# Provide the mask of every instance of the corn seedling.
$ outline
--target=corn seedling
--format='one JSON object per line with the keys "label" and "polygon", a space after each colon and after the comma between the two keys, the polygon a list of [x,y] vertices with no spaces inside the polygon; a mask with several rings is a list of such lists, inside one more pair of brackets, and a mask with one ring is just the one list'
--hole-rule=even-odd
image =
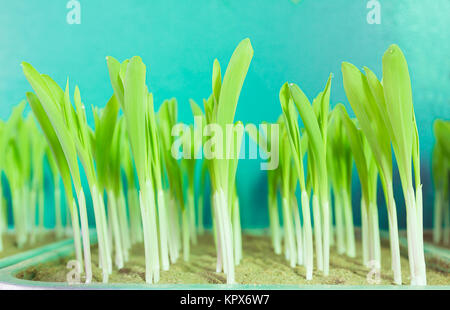
{"label": "corn seedling", "polygon": [[[357,170],[361,186],[362,195],[361,202],[361,215],[362,219],[361,223],[362,229],[363,253],[363,262],[365,266],[379,268],[381,267],[381,254],[379,229],[377,207],[377,199],[376,195],[378,174],[377,167],[370,149],[364,136],[361,131],[357,126],[357,122],[349,117],[343,105],[340,104],[335,107],[336,114],[339,118],[344,126],[342,134],[345,134],[348,138],[348,142],[351,149]],[[369,262],[373,262],[374,266],[369,266]]]}
{"label": "corn seedling", "polygon": [[[397,216],[392,184],[392,167],[391,142],[394,151],[400,174],[407,211],[408,241],[408,249],[411,274],[411,284],[426,285],[425,263],[423,249],[422,199],[419,166],[419,143],[413,108],[410,80],[406,61],[400,49],[395,45],[391,45],[383,56],[383,84],[379,81],[373,72],[365,67],[365,75],[352,65],[348,63],[343,63],[342,68],[344,79],[344,86],[347,96],[376,159],[383,186],[387,203],[389,216],[391,249],[395,283],[401,284],[400,256],[398,242]],[[412,169],[413,165],[416,189],[414,192]]]}
{"label": "corn seedling", "polygon": [[353,220],[351,196],[352,192],[351,184],[352,180],[353,156],[348,137],[345,132],[343,121],[339,111],[335,108],[330,115],[331,115],[330,123],[328,127],[327,165],[334,196],[334,207],[336,223],[337,249],[339,253],[345,253],[348,257],[356,257],[355,238]]}
{"label": "corn seedling", "polygon": [[[292,100],[303,122],[308,139],[308,175],[313,191],[312,199],[313,207],[314,233],[316,252],[317,266],[319,270],[323,271],[326,276],[329,272],[329,259],[331,228],[331,218],[329,200],[329,189],[326,162],[326,155],[328,115],[331,81],[331,75],[323,92],[319,93],[311,105],[306,96],[296,84],[284,84],[282,90],[284,101],[282,99],[282,105],[286,106],[288,101]],[[307,203],[306,196],[302,194],[305,198],[305,205],[310,205]],[[288,109],[284,108],[284,113]]]}
{"label": "corn seedling", "polygon": [[[60,180],[61,178],[56,160],[50,148],[47,143],[45,150],[45,154],[48,162],[52,177],[53,181],[54,189],[54,198],[55,220],[55,232],[58,238],[62,237],[64,234],[64,226],[62,216],[62,211],[65,205],[61,203],[61,195]],[[68,215],[66,213],[66,218]]]}
{"label": "corn seedling", "polygon": [[[235,266],[242,261],[242,238],[239,197],[236,175],[244,132],[243,124],[235,119],[236,107],[253,55],[250,39],[244,39],[234,50],[223,78],[219,61],[214,59],[212,71],[212,93],[203,102],[203,109],[193,101],[188,101],[195,120],[193,124],[178,123],[178,104],[175,98],[164,100],[156,113],[152,94],[146,84],[147,72],[142,59],[136,56],[122,62],[107,56],[107,65],[113,93],[103,109],[92,107],[95,127],[88,126],[85,107],[78,86],[71,98],[68,81],[64,90],[48,76],[41,74],[28,63],[23,63],[23,71],[34,92],[25,94],[33,112],[24,118],[25,100],[15,108],[7,122],[0,122],[0,171],[4,173],[11,189],[14,227],[19,248],[40,238],[44,221],[44,159],[47,158],[54,186],[55,216],[55,232],[61,238],[65,226],[72,226],[76,258],[83,270],[86,283],[92,282],[91,246],[86,199],[81,179],[80,162],[87,180],[94,214],[99,256],[98,266],[102,269],[103,282],[107,282],[114,267],[121,270],[130,259],[132,245],[143,242],[145,255],[145,282],[151,284],[160,282],[160,273],[177,261],[181,252],[186,263],[190,260],[191,246],[197,244],[197,236],[204,233],[203,219],[207,178],[211,187],[212,228],[217,255],[216,272],[225,272],[228,284],[235,283]],[[322,92],[311,102],[297,84],[284,83],[279,92],[282,113],[275,123],[263,123],[258,130],[252,123],[245,127],[249,135],[267,156],[276,148],[279,153],[279,166],[267,171],[269,222],[272,246],[275,254],[283,254],[291,267],[305,266],[307,280],[312,280],[315,261],[317,270],[329,276],[330,249],[335,243],[338,254],[357,257],[352,208],[352,171],[354,162],[361,187],[361,225],[363,264],[367,267],[381,268],[381,251],[377,199],[377,180],[380,175],[388,212],[392,267],[395,284],[402,284],[396,204],[394,199],[392,149],[398,166],[406,205],[408,250],[412,285],[426,285],[423,243],[422,187],[420,176],[419,137],[415,118],[407,63],[400,49],[393,44],[384,54],[382,83],[367,67],[362,72],[350,63],[342,63],[344,90],[357,119],[352,119],[342,103],[330,111],[331,74]],[[433,153],[433,173],[436,192],[435,203],[434,242],[450,242],[448,174],[450,153],[448,139],[450,128],[448,121],[435,121],[436,144]],[[7,229],[6,206],[0,191],[0,252],[3,248],[1,236]],[[71,223],[63,225],[60,181],[62,181]],[[201,171],[197,184],[196,169]],[[334,198],[331,206],[330,189]]]}
{"label": "corn seedling", "polygon": [[449,186],[450,164],[450,145],[448,137],[450,136],[450,121],[436,120],[434,123],[434,133],[436,140],[433,150],[432,165],[432,169],[435,192],[434,205],[433,241],[438,244],[442,242],[447,245],[450,244],[450,229]]}

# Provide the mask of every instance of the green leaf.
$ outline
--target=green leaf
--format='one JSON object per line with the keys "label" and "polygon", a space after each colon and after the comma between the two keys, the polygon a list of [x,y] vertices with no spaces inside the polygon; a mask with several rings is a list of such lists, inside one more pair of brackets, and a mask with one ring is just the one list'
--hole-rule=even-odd
{"label": "green leaf", "polygon": [[[59,109],[60,103],[55,102],[48,87],[48,85],[45,80],[29,63],[22,63],[24,73],[27,79],[34,90],[43,110],[47,116],[49,121],[53,128],[56,136],[57,136],[66,159],[71,173],[72,179],[77,190],[81,188],[81,182],[79,172],[75,146],[68,128],[61,117],[61,114]],[[42,110],[38,113],[42,114]]]}
{"label": "green leaf", "polygon": [[[67,198],[69,199],[72,197],[72,193],[71,176],[69,166],[64,152],[61,144],[53,127],[38,98],[34,93],[28,92],[26,95],[28,101],[37,120],[40,125],[46,139],[52,155],[51,157],[54,159],[57,166],[63,182]],[[72,203],[67,202],[70,209],[72,209]]]}
{"label": "green leaf", "polygon": [[380,171],[387,180],[392,181],[392,164],[390,138],[389,131],[383,116],[382,108],[378,105],[373,96],[366,78],[354,65],[344,62],[342,68],[344,87],[348,100],[358,120],[358,122],[371,148]]}
{"label": "green leaf", "polygon": [[220,91],[220,95],[218,103],[217,120],[218,124],[224,129],[226,124],[233,124],[234,117],[237,104],[240,93],[253,55],[253,50],[249,39],[247,38],[240,42],[232,55],[226,71]]}
{"label": "green leaf", "polygon": [[328,186],[326,167],[325,144],[320,129],[319,124],[313,109],[306,96],[296,84],[290,84],[289,87],[292,98],[303,121],[304,126],[309,138],[308,138],[311,148],[312,155],[317,168],[317,177],[320,184],[320,189],[322,197],[327,198]]}
{"label": "green leaf", "polygon": [[411,83],[409,75],[408,68],[405,57],[400,49],[397,45],[391,45],[385,53],[383,57],[383,83],[384,95],[386,102],[386,108],[392,128],[392,137],[394,150],[399,167],[400,175],[402,179],[402,183],[410,184],[412,182],[411,167],[411,161],[414,129],[413,128],[413,112]]}
{"label": "green leaf", "polygon": [[146,67],[143,63],[140,57],[134,56],[130,61],[127,68],[124,86],[124,113],[127,125],[127,130],[139,180],[143,188],[143,182],[150,176],[149,172],[149,168],[147,164],[147,152],[146,154],[147,144],[145,135],[146,125],[147,89],[145,84],[146,76]]}

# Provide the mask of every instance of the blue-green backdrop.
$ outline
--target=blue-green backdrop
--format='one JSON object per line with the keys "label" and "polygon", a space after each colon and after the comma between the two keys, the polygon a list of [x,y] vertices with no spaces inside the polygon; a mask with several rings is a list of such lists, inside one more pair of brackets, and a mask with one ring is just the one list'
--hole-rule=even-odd
{"label": "blue-green backdrop", "polygon": [[[330,72],[334,73],[331,101],[333,106],[342,101],[349,108],[342,85],[340,67],[341,61],[349,61],[360,67],[365,65],[381,76],[381,58],[386,48],[392,43],[397,43],[405,53],[411,73],[415,108],[421,142],[422,175],[424,186],[424,223],[428,228],[432,222],[432,186],[430,174],[431,151],[433,146],[432,123],[437,118],[450,118],[450,60],[450,2],[446,0],[381,0],[381,24],[367,24],[367,0],[234,0],[197,0],[193,1],[171,0],[104,0],[81,0],[81,25],[71,25],[66,22],[67,0],[26,0],[8,1],[2,0],[0,14],[0,118],[6,119],[14,105],[24,98],[24,92],[31,90],[21,71],[20,62],[27,61],[62,84],[70,77],[70,81],[79,85],[85,105],[103,106],[112,92],[104,56],[111,55],[121,60],[139,54],[147,65],[149,87],[154,94],[157,107],[164,98],[175,97],[179,100],[179,117],[183,122],[192,120],[187,99],[192,98],[199,102],[209,95],[212,63],[216,57],[224,67],[239,41],[246,37],[250,37],[254,50],[254,57],[237,107],[236,118],[245,122],[275,121],[281,111],[278,99],[279,88],[286,80],[298,83],[309,97],[315,96],[323,87]],[[237,179],[244,227],[264,227],[268,225],[266,206],[266,174],[259,170],[259,160],[242,160],[239,165]],[[403,200],[399,187],[399,178],[395,176],[400,226],[405,227]],[[54,221],[52,207],[53,200],[48,190],[46,225],[51,226]],[[354,201],[356,222],[359,223],[359,186],[354,178]],[[387,227],[386,209],[380,192],[380,206],[381,226]],[[52,183],[47,175],[46,184],[50,190]]]}

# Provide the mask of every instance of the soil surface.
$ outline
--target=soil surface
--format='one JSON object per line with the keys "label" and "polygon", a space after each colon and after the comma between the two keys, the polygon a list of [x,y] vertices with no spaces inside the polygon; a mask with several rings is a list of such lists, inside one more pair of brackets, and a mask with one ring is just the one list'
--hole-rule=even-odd
{"label": "soil surface", "polygon": [[443,240],[441,239],[440,243],[436,244],[433,240],[433,235],[431,231],[428,231],[424,232],[424,241],[434,245],[440,247],[448,249],[450,249],[450,244],[445,244]]}
{"label": "soil surface", "polygon": [[43,232],[45,233],[38,234],[34,243],[27,242],[25,245],[20,248],[17,246],[16,239],[15,235],[11,234],[4,234],[1,236],[3,243],[3,251],[0,252],[0,259],[9,256],[22,252],[48,244],[57,241],[56,236],[54,232]]}
{"label": "soil surface", "polygon": [[[314,270],[313,281],[305,281],[305,268],[301,266],[291,268],[283,255],[275,255],[273,251],[269,237],[243,236],[243,260],[236,268],[236,282],[242,284],[303,284],[368,285],[367,278],[369,271],[367,267],[363,266],[361,257],[351,258],[344,255],[338,255],[333,247],[330,256],[330,269],[329,276],[325,277],[321,272]],[[215,272],[216,264],[216,253],[212,235],[200,236],[197,246],[192,246],[190,261],[185,263],[181,257],[175,264],[170,266],[170,270],[161,272],[160,284],[215,284],[226,283],[226,278],[224,274]],[[144,249],[142,243],[133,247],[130,259],[121,270],[115,269],[109,279],[110,283],[144,283],[145,276],[144,257]],[[48,282],[65,282],[68,270],[66,266],[69,258],[66,258],[32,267],[20,272],[17,276],[24,279]],[[428,285],[450,285],[449,266],[438,266],[442,262],[434,261],[429,264],[427,271]],[[382,269],[380,273],[381,284],[393,284],[393,274],[390,268],[390,255],[389,244],[383,242],[382,255]],[[409,266],[407,258],[403,256],[401,260],[403,282],[409,285]],[[101,282],[101,271],[95,263],[93,265],[94,282]],[[93,246],[93,262],[98,262],[98,253],[97,248]],[[361,243],[357,241],[357,253],[361,253]]]}

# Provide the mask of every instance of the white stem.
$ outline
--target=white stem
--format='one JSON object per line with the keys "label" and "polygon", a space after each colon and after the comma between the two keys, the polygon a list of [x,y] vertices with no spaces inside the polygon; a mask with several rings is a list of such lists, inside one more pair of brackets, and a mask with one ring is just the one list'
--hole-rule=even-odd
{"label": "white stem", "polygon": [[373,247],[373,258],[372,258],[375,262],[375,267],[379,269],[380,267],[381,269],[381,254],[380,235],[379,231],[378,212],[377,208],[376,201],[372,202],[370,202],[369,207],[369,214],[370,212],[369,221],[369,228],[370,226],[372,232],[371,235],[372,240],[371,243]]}
{"label": "white stem", "polygon": [[195,207],[195,199],[193,186],[192,188],[188,190],[188,206],[189,212],[190,230],[190,234],[191,240],[194,245],[197,244],[196,224]]}
{"label": "white stem", "polygon": [[234,203],[233,212],[232,225],[233,231],[233,235],[235,254],[235,263],[237,266],[240,262],[242,258],[242,250],[241,227],[240,220],[239,203],[237,198],[236,198]]}
{"label": "white stem", "polygon": [[370,243],[368,224],[369,226],[368,216],[365,202],[363,198],[361,200],[361,227],[362,243],[363,261],[363,265],[367,267],[369,267],[369,261],[371,258],[369,253],[370,251],[369,247],[370,249],[369,241]]}
{"label": "white stem", "polygon": [[442,238],[442,194],[441,192],[436,190],[435,192],[434,209],[433,233],[433,242],[437,244],[439,244]]}
{"label": "white stem", "polygon": [[306,269],[306,280],[312,280],[313,266],[313,241],[311,220],[310,211],[310,207],[308,195],[306,191],[302,191],[301,197],[303,218],[304,234],[304,252],[303,250],[304,256],[304,261]]}
{"label": "white stem", "polygon": [[150,284],[159,282],[159,253],[157,235],[155,200],[153,186],[150,180],[148,180],[144,183],[144,187],[141,190],[140,197],[141,215],[143,223],[144,233],[145,261],[146,259],[146,282]]}
{"label": "white stem", "polygon": [[356,257],[356,251],[355,240],[354,229],[351,200],[348,193],[344,190],[343,189],[342,194],[344,205],[345,226],[346,232],[346,252],[347,256],[352,257]]}
{"label": "white stem", "polygon": [[398,285],[402,284],[401,272],[400,257],[400,251],[398,233],[398,229],[396,207],[395,200],[393,194],[392,184],[387,182],[388,196],[388,212],[390,240],[391,251],[392,269],[394,273],[394,283]]}
{"label": "white stem", "polygon": [[278,205],[277,200],[275,194],[274,197],[271,197],[269,203],[269,214],[270,226],[272,241],[272,245],[276,254],[278,255],[281,254],[281,239],[280,226],[278,210]]}
{"label": "white stem", "polygon": [[6,217],[4,200],[3,195],[2,185],[1,178],[1,174],[0,176],[0,254],[3,250],[3,232],[7,230],[7,224]]}
{"label": "white stem", "polygon": [[324,229],[323,238],[324,238],[323,243],[323,255],[324,263],[323,261],[324,269],[324,275],[327,276],[329,275],[329,266],[330,244],[329,240],[330,236],[330,217],[329,202],[325,197],[325,201],[322,203],[323,211],[323,221],[324,219],[323,225]]}
{"label": "white stem", "polygon": [[182,236],[183,240],[183,256],[185,262],[189,261],[190,253],[190,228],[188,214],[188,209],[185,207],[182,211],[182,226],[183,232]]}
{"label": "white stem", "polygon": [[161,260],[162,270],[169,270],[169,263],[168,240],[168,236],[167,238],[168,233],[167,212],[165,198],[165,194],[162,188],[158,190],[157,199],[158,203],[159,226],[160,240]]}
{"label": "white stem", "polygon": [[289,256],[290,265],[293,269],[296,265],[297,261],[297,253],[295,243],[295,238],[292,218],[291,213],[291,209],[289,201],[289,195],[285,195],[282,200],[283,214],[284,223],[286,234],[286,240]]}
{"label": "white stem", "polygon": [[214,217],[216,220],[214,221],[215,225],[213,225],[214,227],[216,246],[217,253],[216,272],[220,272],[224,271],[225,273],[223,262],[223,255],[224,251],[223,246],[224,241],[222,240],[223,238],[221,234],[221,229],[219,229],[219,224],[217,224],[218,218],[219,218],[218,211],[217,212],[218,206],[217,207],[218,202],[217,199],[214,199],[213,207],[214,213]]}
{"label": "white stem", "polygon": [[44,206],[45,206],[44,194],[43,189],[40,189],[38,192],[38,198],[39,216],[39,231],[41,234],[44,230],[45,212]]}
{"label": "white stem", "polygon": [[297,251],[297,264],[299,265],[303,265],[303,243],[302,228],[300,218],[297,201],[294,196],[292,200],[291,201],[291,206],[293,211],[294,223],[295,227],[296,237],[297,245],[296,243]]}
{"label": "white stem", "polygon": [[72,224],[74,243],[76,258],[77,261],[79,262],[80,270],[83,270],[83,265],[82,248],[81,243],[80,226],[79,222],[77,206],[75,201],[76,200],[72,199]]}
{"label": "white stem", "polygon": [[54,184],[54,193],[55,221],[55,226],[56,234],[58,238],[61,238],[63,234],[62,222],[61,197],[61,192],[59,184],[59,179],[55,177]]}
{"label": "white stem", "polygon": [[78,199],[82,235],[83,243],[84,257],[85,265],[86,283],[91,283],[92,279],[91,254],[90,249],[90,242],[88,222],[86,208],[86,204],[85,197],[84,193],[82,189],[80,189],[77,195]]}
{"label": "white stem", "polygon": [[128,218],[126,210],[126,204],[124,195],[122,191],[119,193],[119,197],[116,197],[117,207],[118,207],[119,219],[120,230],[122,238],[122,241],[124,253],[124,260],[126,263],[129,259],[129,251],[131,248],[131,243]]}
{"label": "white stem", "polygon": [[340,193],[337,191],[335,191],[334,200],[335,202],[334,207],[336,224],[337,246],[337,250],[338,254],[342,254],[345,253],[344,223],[343,214],[343,207]]}
{"label": "white stem", "polygon": [[137,191],[133,186],[132,188],[128,188],[128,192],[127,196],[129,212],[130,212],[130,222],[131,236],[131,240],[133,244],[138,243],[143,241],[143,234],[141,216],[140,218],[139,204]]}
{"label": "white stem", "polygon": [[228,273],[228,261],[226,255],[226,244],[224,223],[221,219],[221,213],[222,203],[221,198],[219,192],[214,192],[214,205],[216,217],[215,218],[215,224],[217,233],[216,237],[217,239],[218,259],[220,258],[217,263],[216,269],[223,269],[224,273]]}
{"label": "white stem", "polygon": [[[420,219],[417,213],[416,199],[412,185],[407,191],[406,201],[407,209],[407,220],[408,248],[411,271],[411,285],[426,285],[426,275],[425,260],[423,250],[423,233],[421,234],[422,229],[418,226],[423,224],[418,222],[422,219]],[[411,250],[409,249],[411,246]]]}
{"label": "white stem", "polygon": [[98,237],[99,258],[101,261],[101,267],[103,271],[103,283],[107,283],[109,276],[112,272],[111,246],[108,240],[108,226],[106,220],[106,215],[104,202],[102,193],[98,189],[96,185],[93,185],[91,189],[91,193],[96,224],[97,235]]}
{"label": "white stem", "polygon": [[314,228],[314,234],[316,253],[316,258],[317,266],[318,270],[323,271],[323,253],[322,236],[321,219],[319,203],[319,200],[316,194],[313,194],[313,206]]}
{"label": "white stem", "polygon": [[204,198],[203,194],[200,194],[198,200],[198,231],[199,235],[203,235],[204,233],[204,226],[203,221],[204,215],[203,217],[204,205]]}
{"label": "white stem", "polygon": [[117,208],[117,202],[114,194],[112,191],[108,191],[108,197],[109,217],[111,220],[113,236],[113,240],[115,247],[115,262],[118,269],[122,269],[124,265],[123,247],[121,235],[120,231],[118,215]]}
{"label": "white stem", "polygon": [[37,199],[36,198],[37,194],[35,190],[33,188],[31,191],[31,215],[30,219],[29,228],[31,232],[30,237],[30,243],[33,244],[36,242],[36,228],[35,230],[36,222],[36,208],[37,202],[36,204]]}

